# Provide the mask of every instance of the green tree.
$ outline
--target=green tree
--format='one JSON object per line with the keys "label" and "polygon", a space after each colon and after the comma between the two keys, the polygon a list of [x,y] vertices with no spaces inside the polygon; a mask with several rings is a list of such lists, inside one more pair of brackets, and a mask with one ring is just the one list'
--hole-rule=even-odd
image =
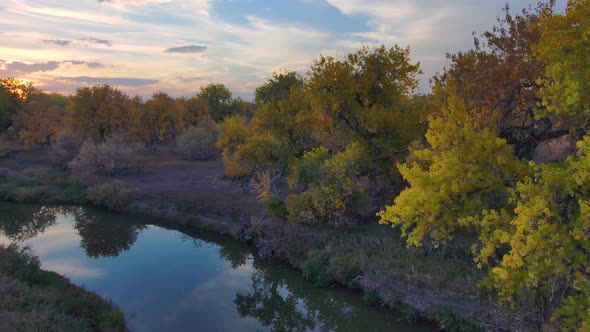
{"label": "green tree", "polygon": [[211,83],[201,88],[198,97],[206,100],[208,104],[208,110],[209,114],[213,120],[217,122],[221,122],[226,116],[230,115],[230,106],[232,99],[232,95],[230,91],[224,84],[218,83]]}
{"label": "green tree", "polygon": [[271,78],[264,84],[256,89],[255,94],[255,101],[257,105],[261,105],[287,99],[291,91],[292,87],[297,87],[301,88],[303,85],[303,80],[295,71],[286,71],[284,72],[275,72]]}
{"label": "green tree", "polygon": [[[255,182],[263,200],[272,198],[281,199],[278,189],[278,184],[285,174],[292,160],[303,153],[304,148],[309,141],[313,128],[310,109],[302,91],[293,86],[290,94],[279,97],[274,102],[261,105],[253,114],[251,121],[247,122],[245,117],[233,118],[226,124],[222,124],[219,131],[220,135],[218,146],[224,150],[224,156],[234,158],[228,158],[228,166],[237,161],[243,164],[245,169],[249,169],[256,174]],[[275,76],[266,84],[282,84],[282,78]],[[243,129],[230,131],[231,127]],[[233,134],[237,137],[229,136]]]}

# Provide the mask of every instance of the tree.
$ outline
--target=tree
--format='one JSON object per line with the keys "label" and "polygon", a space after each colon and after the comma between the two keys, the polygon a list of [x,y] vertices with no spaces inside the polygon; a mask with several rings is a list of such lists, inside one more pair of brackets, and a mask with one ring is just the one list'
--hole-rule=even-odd
{"label": "tree", "polygon": [[184,122],[187,126],[195,126],[202,122],[202,121],[211,120],[209,113],[209,105],[207,99],[199,96],[195,96],[188,99],[180,99],[179,102],[183,102],[186,110]]}
{"label": "tree", "polygon": [[201,88],[198,97],[205,99],[207,101],[209,114],[215,122],[220,122],[227,116],[231,114],[229,107],[232,99],[232,95],[228,88],[224,85],[220,83],[211,83]]}
{"label": "tree", "polygon": [[410,94],[417,85],[416,75],[420,73],[419,64],[410,62],[410,49],[397,46],[388,49],[383,46],[375,48],[365,47],[340,59],[322,56],[314,62],[309,72],[309,82],[307,89],[312,107],[319,120],[317,129],[321,144],[338,153],[357,140],[366,148],[370,161],[368,174],[377,189],[376,194],[381,190],[392,191],[390,187],[395,181],[390,166],[405,155],[409,143],[423,134],[420,110],[411,100]]}
{"label": "tree", "polygon": [[[526,165],[515,157],[513,151],[505,140],[497,137],[494,129],[477,123],[469,114],[461,98],[451,89],[446,106],[439,114],[431,117],[426,135],[427,147],[412,149],[406,163],[397,165],[404,178],[409,184],[394,201],[393,205],[380,212],[380,223],[401,227],[402,235],[407,238],[408,246],[424,247],[429,253],[451,239],[460,228],[471,230],[480,226],[472,219],[480,216],[485,210],[494,209],[498,210],[508,205],[509,189],[527,173]],[[449,90],[454,87],[450,83]]]}
{"label": "tree", "polygon": [[12,78],[0,79],[0,130],[4,130],[12,126],[13,118],[18,111],[22,109],[24,103],[30,95],[41,93],[32,83],[26,82]]}
{"label": "tree", "polygon": [[73,128],[83,139],[92,138],[100,142],[104,142],[107,137],[118,131],[127,132],[130,126],[130,101],[129,97],[119,90],[106,85],[96,85],[98,86],[79,88],[76,93],[72,98],[72,105],[71,124]]}
{"label": "tree", "polygon": [[[281,200],[281,196],[278,189],[278,184],[285,174],[292,160],[303,153],[304,148],[309,141],[313,128],[312,114],[303,92],[294,85],[291,89],[289,94],[276,98],[274,102],[261,105],[253,114],[252,120],[248,124],[246,118],[240,116],[241,126],[248,126],[239,131],[232,131],[237,136],[231,140],[230,124],[238,129],[236,120],[232,120],[227,126],[221,126],[220,135],[218,146],[224,150],[224,156],[232,155],[235,159],[230,159],[230,163],[237,160],[256,173],[255,181],[261,197],[264,201],[272,198]],[[267,84],[283,84],[282,78],[275,75]],[[246,133],[249,135],[238,136]]]}
{"label": "tree", "polygon": [[528,177],[519,182],[511,192],[512,210],[488,213],[483,222],[485,226],[480,235],[481,244],[474,247],[477,262],[482,266],[491,265],[490,276],[486,284],[497,291],[501,299],[525,308],[541,322],[553,318],[565,330],[584,330],[590,323],[590,241],[590,137],[586,136],[583,141],[578,142],[578,157],[570,156],[563,162],[536,166],[534,177]]}
{"label": "tree", "polygon": [[239,156],[236,155],[239,149],[251,135],[251,133],[247,119],[243,116],[230,116],[216,126],[219,135],[216,146],[224,152],[222,153],[223,159],[224,171],[227,176],[234,178],[239,178],[249,175],[251,172],[252,165],[245,165],[243,161],[239,160]]}
{"label": "tree", "polygon": [[590,111],[590,97],[588,93],[590,89],[590,61],[587,56],[590,51],[590,41],[587,37],[590,33],[590,2],[581,0],[573,0],[568,2],[568,6],[565,15],[554,15],[550,13],[546,13],[542,16],[540,32],[541,36],[540,41],[536,46],[536,55],[548,63],[546,70],[547,77],[542,81],[543,85],[541,93],[543,97],[543,107],[538,112],[538,116],[557,115],[562,119],[562,123],[570,124],[576,128],[581,128],[584,133],[588,130]]}
{"label": "tree", "polygon": [[36,145],[48,145],[53,143],[64,128],[64,120],[70,104],[69,98],[54,93],[50,94],[39,92],[28,96],[21,109],[14,115],[14,125],[19,129],[19,136],[23,141],[25,146]]}
{"label": "tree", "polygon": [[152,152],[156,150],[156,145],[164,136],[170,127],[174,114],[176,106],[176,101],[164,92],[158,92],[153,94],[152,98],[145,102],[140,113],[139,124],[137,127],[137,135],[140,141],[145,144],[147,150]]}
{"label": "tree", "polygon": [[[488,123],[495,127],[500,137],[507,139],[508,143],[514,146],[518,157],[530,159],[535,146],[543,140],[563,135],[563,131],[557,128],[549,117],[535,118],[535,111],[541,103],[539,93],[541,86],[540,82],[545,78],[546,62],[534,52],[535,45],[539,44],[541,36],[540,27],[541,16],[551,14],[555,1],[551,0],[546,3],[540,3],[535,10],[523,10],[520,14],[512,15],[508,4],[504,9],[504,17],[498,19],[498,25],[482,34],[483,42],[479,37],[474,38],[474,49],[447,56],[451,62],[450,67],[442,74],[434,77],[434,82],[445,86],[447,80],[452,80],[456,86],[456,90],[474,119],[484,125]],[[434,105],[434,112],[438,106]]]}
{"label": "tree", "polygon": [[283,72],[275,72],[271,78],[264,84],[256,89],[255,94],[255,101],[257,105],[261,105],[287,99],[291,91],[292,87],[297,87],[301,88],[303,85],[303,80],[300,75],[293,71],[287,71]]}

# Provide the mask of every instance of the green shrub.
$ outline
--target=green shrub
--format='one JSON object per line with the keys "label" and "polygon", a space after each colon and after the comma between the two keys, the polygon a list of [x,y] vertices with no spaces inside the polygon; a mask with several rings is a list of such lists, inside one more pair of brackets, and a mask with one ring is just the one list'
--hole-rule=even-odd
{"label": "green shrub", "polygon": [[303,264],[303,277],[308,280],[312,282],[317,286],[324,287],[328,286],[331,282],[326,270],[328,259],[321,250],[313,250],[308,253],[307,258]]}
{"label": "green shrub", "polygon": [[372,290],[368,291],[364,291],[362,299],[370,305],[374,306],[378,306],[382,304],[383,302],[382,298],[380,296],[376,290]]}
{"label": "green shrub", "polygon": [[110,210],[119,210],[131,202],[136,194],[136,190],[119,181],[114,181],[107,183],[101,184],[90,187],[87,191],[87,199],[93,205],[106,208]]}
{"label": "green shrub", "polygon": [[21,187],[17,188],[14,196],[16,201],[20,202],[29,203],[46,201],[50,199],[56,193],[52,191],[50,187],[46,186],[35,186],[33,187]]}
{"label": "green shrub", "polygon": [[284,203],[279,199],[272,197],[266,200],[265,200],[263,204],[268,212],[273,216],[277,217],[282,218],[286,217],[288,213],[287,209]]}
{"label": "green shrub", "polygon": [[435,313],[435,319],[440,328],[445,331],[456,332],[476,332],[483,331],[473,323],[463,318],[456,315],[452,312],[448,310],[442,310]]}

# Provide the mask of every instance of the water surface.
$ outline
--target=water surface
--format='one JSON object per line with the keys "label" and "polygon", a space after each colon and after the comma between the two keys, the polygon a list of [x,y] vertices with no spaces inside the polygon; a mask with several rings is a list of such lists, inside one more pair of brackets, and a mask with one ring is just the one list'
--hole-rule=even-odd
{"label": "water surface", "polygon": [[434,331],[431,326],[423,324],[409,325],[398,320],[391,312],[366,305],[357,292],[339,289],[321,289],[302,279],[300,274],[284,266],[269,263],[254,256],[251,248],[225,237],[191,228],[174,227],[157,219],[110,213],[88,207],[21,205],[0,203],[0,243],[15,243],[30,247],[39,258],[44,269],[54,271],[66,276],[73,282],[112,300],[124,313],[131,331],[258,331],[262,330],[289,331]]}

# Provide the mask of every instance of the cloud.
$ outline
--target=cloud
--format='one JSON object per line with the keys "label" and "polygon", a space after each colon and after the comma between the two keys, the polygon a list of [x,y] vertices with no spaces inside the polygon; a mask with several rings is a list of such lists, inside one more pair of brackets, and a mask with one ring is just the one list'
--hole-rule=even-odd
{"label": "cloud", "polygon": [[47,270],[55,271],[61,274],[63,274],[69,277],[84,278],[96,278],[101,277],[105,274],[103,270],[99,268],[90,266],[86,266],[86,262],[77,258],[71,257],[60,259],[48,259],[42,263],[42,267]]}
{"label": "cloud", "polygon": [[73,82],[80,84],[89,84],[91,85],[104,84],[116,86],[125,86],[130,87],[139,86],[143,86],[156,84],[160,82],[160,80],[154,79],[129,78],[113,77],[96,77],[80,76],[78,77],[60,77],[59,79],[66,81]]}
{"label": "cloud", "polygon": [[184,46],[168,48],[169,49],[164,50],[165,53],[203,53],[207,50],[207,46],[189,45],[188,46]]}
{"label": "cloud", "polygon": [[72,43],[72,41],[66,40],[52,40],[44,39],[46,40],[42,40],[45,44],[49,44],[61,46],[66,46]]}
{"label": "cloud", "polygon": [[28,64],[23,62],[17,61],[5,64],[4,71],[14,73],[19,73],[24,74],[36,72],[43,72],[52,71],[60,67],[61,62],[55,61],[51,61],[44,63],[36,63]]}
{"label": "cloud", "polygon": [[91,69],[102,68],[106,66],[99,62],[89,62],[77,60],[54,61],[50,61],[42,63],[26,63],[18,61],[14,61],[9,63],[3,60],[0,60],[0,66],[4,66],[0,70],[0,76],[9,77],[17,77],[33,73],[54,71],[59,68],[63,64],[68,64],[76,66],[83,65]]}
{"label": "cloud", "polygon": [[110,47],[112,44],[109,40],[101,39],[91,37],[89,38],[83,38],[79,40],[84,41],[96,44],[102,44]]}
{"label": "cloud", "polygon": [[67,61],[63,61],[64,64],[69,63],[73,65],[84,65],[88,67],[89,68],[95,69],[96,68],[101,68],[105,67],[105,65],[99,62],[89,62],[77,60],[65,60]]}

